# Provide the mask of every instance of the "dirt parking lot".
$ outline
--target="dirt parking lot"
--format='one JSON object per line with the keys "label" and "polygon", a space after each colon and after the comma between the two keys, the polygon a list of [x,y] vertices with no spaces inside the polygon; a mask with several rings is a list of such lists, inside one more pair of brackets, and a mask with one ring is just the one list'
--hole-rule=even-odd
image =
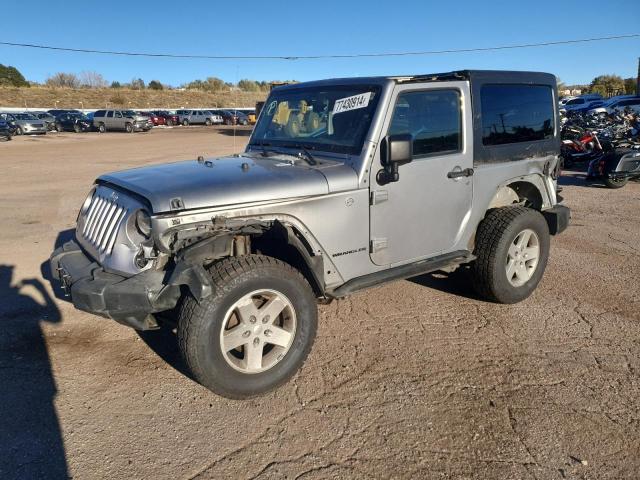
{"label": "dirt parking lot", "polygon": [[0,478],[204,478],[309,478],[637,479],[640,473],[640,184],[634,182],[617,191],[586,185],[577,173],[563,179],[565,201],[573,210],[572,228],[553,241],[549,265],[541,285],[529,300],[511,307],[478,301],[461,276],[428,275],[382,286],[320,308],[320,326],[315,346],[304,368],[288,385],[262,398],[238,403],[214,395],[187,377],[171,330],[140,333],[79,311],[54,293],[43,269],[53,246],[72,230],[79,207],[95,177],[104,172],[145,164],[234,152],[244,147],[248,132],[196,127],[155,130],[145,134],[55,134],[40,138],[21,137],[0,145],[0,326]]}

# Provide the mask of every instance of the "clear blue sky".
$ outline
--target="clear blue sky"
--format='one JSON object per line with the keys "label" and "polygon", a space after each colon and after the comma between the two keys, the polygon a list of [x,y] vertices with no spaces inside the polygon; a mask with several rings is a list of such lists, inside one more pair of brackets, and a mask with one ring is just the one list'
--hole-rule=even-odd
{"label": "clear blue sky", "polygon": [[[46,44],[65,47],[181,54],[228,55],[295,55],[338,54],[451,49],[583,38],[640,32],[640,4],[637,0],[581,1],[413,1],[378,2],[363,0],[286,1],[282,0],[238,1],[97,1],[7,1],[2,7],[0,41]],[[479,53],[469,53],[416,57],[283,61],[146,59],[45,51],[0,46],[0,63],[16,66],[28,79],[41,82],[56,72],[98,71],[108,80],[129,81],[134,77],[176,85],[198,78],[216,76],[228,81],[249,78],[261,80],[282,79],[306,80],[340,76],[408,74],[435,72],[466,68],[539,70],[555,73],[566,83],[586,83],[598,74],[614,73],[627,77],[635,76],[640,49],[640,38],[595,43]]]}

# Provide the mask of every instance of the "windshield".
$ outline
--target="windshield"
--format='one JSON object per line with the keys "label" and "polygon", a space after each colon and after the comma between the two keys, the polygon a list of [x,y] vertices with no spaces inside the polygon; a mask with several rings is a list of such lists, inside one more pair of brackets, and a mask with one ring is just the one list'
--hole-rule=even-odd
{"label": "windshield", "polygon": [[19,119],[20,120],[37,120],[37,119],[34,115],[25,113],[17,113],[19,114],[15,114],[15,118]]}
{"label": "windshield", "polygon": [[270,145],[286,147],[301,147],[316,150],[332,151],[338,153],[359,154],[374,114],[379,97],[380,87],[368,85],[310,87],[273,92],[266,103],[250,142],[254,145]]}

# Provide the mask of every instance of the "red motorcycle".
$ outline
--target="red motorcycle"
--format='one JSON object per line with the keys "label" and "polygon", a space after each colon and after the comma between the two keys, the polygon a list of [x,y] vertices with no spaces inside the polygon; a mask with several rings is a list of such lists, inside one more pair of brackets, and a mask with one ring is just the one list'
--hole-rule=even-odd
{"label": "red motorcycle", "polygon": [[566,139],[562,141],[561,150],[561,156],[563,160],[563,168],[570,168],[577,163],[591,162],[595,158],[597,158],[603,155],[603,148],[596,134],[592,132],[586,132],[575,139]]}

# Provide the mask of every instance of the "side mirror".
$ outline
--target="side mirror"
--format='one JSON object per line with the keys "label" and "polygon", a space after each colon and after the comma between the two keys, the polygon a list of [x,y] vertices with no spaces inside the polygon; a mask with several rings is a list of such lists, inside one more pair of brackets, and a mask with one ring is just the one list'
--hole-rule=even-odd
{"label": "side mirror", "polygon": [[399,166],[411,162],[413,155],[413,136],[409,134],[390,135],[383,140],[381,160],[384,168],[377,173],[377,182],[382,185],[392,182],[397,182],[399,179]]}

